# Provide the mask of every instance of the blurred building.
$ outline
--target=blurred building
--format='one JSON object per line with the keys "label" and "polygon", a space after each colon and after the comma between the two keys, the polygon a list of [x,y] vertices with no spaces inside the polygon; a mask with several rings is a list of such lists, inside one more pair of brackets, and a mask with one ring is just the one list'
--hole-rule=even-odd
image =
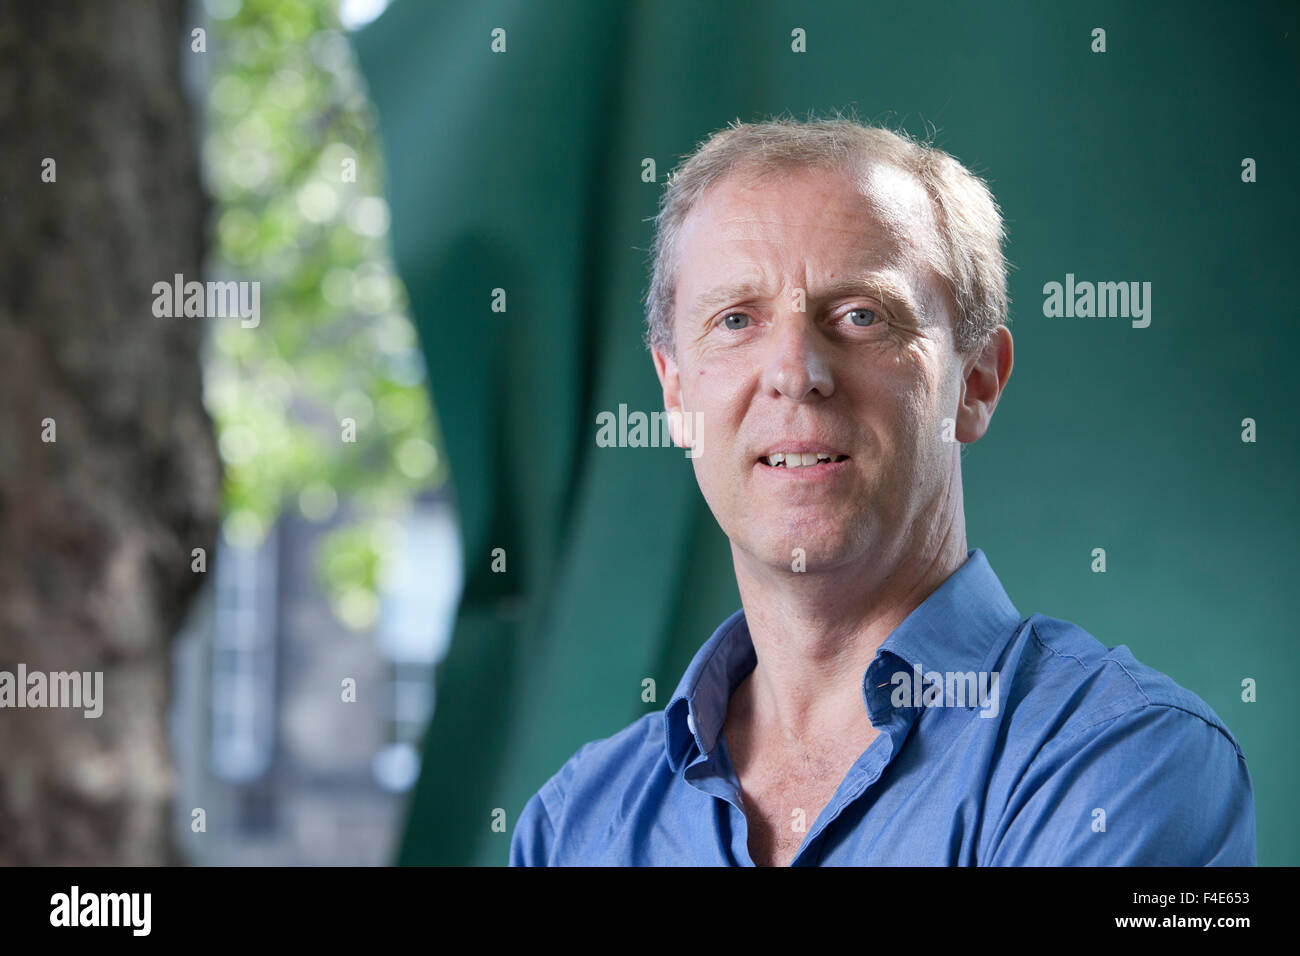
{"label": "blurred building", "polygon": [[[373,628],[358,633],[337,620],[318,582],[313,555],[328,527],[287,512],[257,548],[237,548],[224,541],[209,571],[210,579],[174,646],[171,733],[176,772],[175,844],[185,863],[196,865],[387,865],[394,859],[407,796],[419,773],[419,741],[434,707],[433,669],[449,642],[461,584],[460,545],[454,513],[445,494],[418,500],[401,531],[381,592],[380,614]],[[344,702],[343,681],[355,679],[355,702]],[[204,810],[204,832],[194,832],[196,807]]]}

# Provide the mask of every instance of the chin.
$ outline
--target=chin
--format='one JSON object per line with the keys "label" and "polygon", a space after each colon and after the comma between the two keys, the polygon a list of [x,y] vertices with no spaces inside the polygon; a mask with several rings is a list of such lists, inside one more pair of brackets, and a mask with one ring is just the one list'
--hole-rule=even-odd
{"label": "chin", "polygon": [[[811,535],[803,536],[792,534],[779,536],[755,545],[739,545],[740,549],[770,567],[795,572],[798,558],[798,571],[813,571],[839,565],[846,560],[846,550],[839,541],[829,545],[825,539]],[[802,554],[797,556],[794,552],[796,548],[802,548]],[[803,537],[804,543],[800,544],[799,537]]]}

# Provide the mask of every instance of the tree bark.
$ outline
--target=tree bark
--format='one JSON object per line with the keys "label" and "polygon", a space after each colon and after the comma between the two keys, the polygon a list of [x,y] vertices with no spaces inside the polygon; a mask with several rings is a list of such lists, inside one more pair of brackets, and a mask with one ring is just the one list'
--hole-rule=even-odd
{"label": "tree bark", "polygon": [[[206,55],[190,52],[186,6],[178,0],[67,3],[0,0],[0,442],[0,670],[103,672],[102,717],[88,719],[79,708],[0,708],[0,864],[148,865],[169,862],[172,777],[167,728],[171,640],[203,575],[191,570],[191,549],[212,553],[221,473],[210,422],[201,400],[199,319],[154,317],[152,286],[177,274],[199,280],[205,206],[199,178],[193,113],[181,89],[181,57]],[[55,182],[42,182],[44,159],[55,160]]]}

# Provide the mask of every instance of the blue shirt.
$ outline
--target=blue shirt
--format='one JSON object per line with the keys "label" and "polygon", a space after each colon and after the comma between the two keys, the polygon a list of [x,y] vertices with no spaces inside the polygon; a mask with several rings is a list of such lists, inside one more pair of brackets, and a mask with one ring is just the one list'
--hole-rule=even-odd
{"label": "blue shirt", "polygon": [[[1252,784],[1243,753],[1230,731],[1203,700],[1139,661],[1122,645],[1109,650],[1075,624],[1037,614],[1022,620],[980,549],[973,549],[962,566],[905,619],[881,645],[863,678],[864,715],[879,731],[806,832],[792,865],[1256,865],[1256,835]],[[757,664],[742,608],[725,621],[697,653],[665,709],[647,714],[618,733],[583,745],[526,804],[511,836],[510,865],[752,865],[739,782],[722,731],[731,692]],[[966,693],[972,675],[984,675],[986,694]]]}

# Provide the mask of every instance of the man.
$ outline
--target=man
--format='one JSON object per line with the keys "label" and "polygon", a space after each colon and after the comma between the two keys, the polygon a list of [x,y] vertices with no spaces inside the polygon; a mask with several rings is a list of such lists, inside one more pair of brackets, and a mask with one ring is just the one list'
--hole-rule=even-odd
{"label": "man", "polygon": [[946,154],[891,132],[838,120],[735,125],[707,141],[673,176],[657,221],[648,338],[677,443],[700,451],[692,460],[700,490],[730,542],[743,608],[723,623],[696,655],[667,707],[580,749],[526,804],[511,839],[512,865],[1187,865],[1256,863],[1253,793],[1244,757],[1231,733],[1205,703],[1119,646],[1110,650],[1070,622],[1035,614],[1022,620],[980,549],[967,550],[959,448],[985,434],[1012,368],[1001,216],[985,184]]}

